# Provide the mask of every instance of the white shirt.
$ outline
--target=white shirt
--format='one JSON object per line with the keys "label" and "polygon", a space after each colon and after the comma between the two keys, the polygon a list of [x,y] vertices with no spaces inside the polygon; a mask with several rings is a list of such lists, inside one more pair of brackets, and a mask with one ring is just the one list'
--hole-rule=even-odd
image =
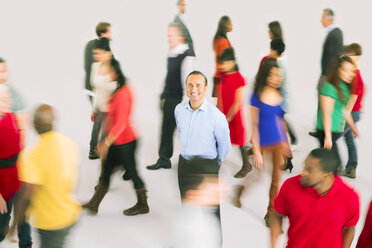
{"label": "white shirt", "polygon": [[98,74],[100,66],[101,66],[101,62],[96,62],[92,64],[91,77],[91,84],[93,91],[95,95],[93,103],[93,109],[94,111],[107,112],[108,110],[107,106],[110,97],[116,88],[117,86],[117,81],[112,81],[110,75],[100,75]]}

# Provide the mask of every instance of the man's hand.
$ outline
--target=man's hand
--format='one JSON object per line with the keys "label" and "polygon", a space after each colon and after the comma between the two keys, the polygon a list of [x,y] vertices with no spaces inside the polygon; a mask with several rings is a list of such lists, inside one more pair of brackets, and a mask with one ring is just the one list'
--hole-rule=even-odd
{"label": "man's hand", "polygon": [[95,118],[96,113],[94,112],[92,112],[91,115],[91,121],[94,122],[96,121],[96,116]]}

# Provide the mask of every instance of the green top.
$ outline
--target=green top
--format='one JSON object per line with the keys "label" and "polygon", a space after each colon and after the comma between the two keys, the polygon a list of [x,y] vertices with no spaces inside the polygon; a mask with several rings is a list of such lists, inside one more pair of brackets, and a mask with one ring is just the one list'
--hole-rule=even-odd
{"label": "green top", "polygon": [[[341,132],[344,130],[345,118],[343,112],[344,108],[345,108],[350,96],[348,85],[344,82],[340,80],[340,85],[342,93],[344,97],[344,102],[339,98],[338,93],[335,87],[326,81],[321,87],[319,94],[333,98],[335,101],[335,103],[331,118],[331,132]],[[323,118],[320,106],[320,103],[318,99],[317,122],[316,128],[319,130],[324,130],[323,122]]]}

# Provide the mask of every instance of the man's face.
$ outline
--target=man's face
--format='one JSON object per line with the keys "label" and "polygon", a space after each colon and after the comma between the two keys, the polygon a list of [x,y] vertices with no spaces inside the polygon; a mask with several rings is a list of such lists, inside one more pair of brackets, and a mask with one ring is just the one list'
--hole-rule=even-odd
{"label": "man's face", "polygon": [[184,14],[186,10],[186,4],[185,0],[180,0],[178,5],[179,11],[181,14]]}
{"label": "man's face", "polygon": [[6,63],[0,63],[0,84],[3,84],[7,82],[9,75],[9,73],[6,66]]}
{"label": "man's face", "polygon": [[5,89],[1,89],[0,92],[0,113],[8,113],[12,112],[12,107],[13,103],[11,95],[9,91]]}
{"label": "man's face", "polygon": [[169,27],[168,30],[168,39],[169,47],[171,50],[178,46],[178,45],[183,43],[184,39],[181,34],[179,28],[175,27]]}
{"label": "man's face", "polygon": [[324,10],[321,18],[321,22],[323,26],[323,27],[327,27],[332,24],[332,18],[327,15],[328,13],[325,11]]}
{"label": "man's face", "polygon": [[102,34],[101,33],[101,38],[104,37],[108,39],[108,40],[112,40],[112,30],[110,25],[107,29],[107,32]]}
{"label": "man's face", "polygon": [[324,179],[328,176],[329,173],[325,173],[321,168],[320,164],[319,163],[319,159],[315,158],[310,155],[306,158],[305,162],[305,166],[301,176],[301,184],[306,187],[319,185],[319,184],[323,183]]}
{"label": "man's face", "polygon": [[204,77],[201,75],[196,74],[188,77],[186,84],[186,87],[187,95],[191,102],[195,102],[195,103],[203,101],[206,93],[207,89],[206,83]]}

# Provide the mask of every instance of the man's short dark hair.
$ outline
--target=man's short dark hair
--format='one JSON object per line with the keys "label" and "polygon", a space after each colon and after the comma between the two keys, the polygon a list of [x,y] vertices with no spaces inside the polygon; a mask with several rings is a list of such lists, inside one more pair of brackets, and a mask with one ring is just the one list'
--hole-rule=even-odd
{"label": "man's short dark hair", "polygon": [[0,63],[5,63],[5,60],[4,59],[0,57]]}
{"label": "man's short dark hair", "polygon": [[98,37],[101,37],[101,34],[103,34],[107,32],[109,27],[111,27],[111,24],[106,22],[101,22],[97,24],[96,29],[96,33]]}
{"label": "man's short dark hair", "polygon": [[280,38],[276,38],[272,39],[272,40],[270,44],[270,48],[275,51],[277,52],[278,56],[282,56],[281,55],[285,50],[285,45],[282,39]]}
{"label": "man's short dark hair", "polygon": [[331,17],[329,18],[334,18],[334,11],[332,9],[328,8],[327,8],[322,11],[326,12],[326,16]]}
{"label": "man's short dark hair", "polygon": [[332,172],[333,174],[337,174],[338,167],[339,165],[339,161],[334,151],[323,148],[319,148],[315,149],[310,152],[310,156],[319,159],[319,164],[323,172],[327,173]]}
{"label": "man's short dark hair", "polygon": [[204,78],[206,87],[207,85],[207,79],[206,77],[202,72],[198,71],[194,70],[196,71],[192,71],[186,78],[186,83],[188,79],[188,78],[193,75],[200,75]]}

